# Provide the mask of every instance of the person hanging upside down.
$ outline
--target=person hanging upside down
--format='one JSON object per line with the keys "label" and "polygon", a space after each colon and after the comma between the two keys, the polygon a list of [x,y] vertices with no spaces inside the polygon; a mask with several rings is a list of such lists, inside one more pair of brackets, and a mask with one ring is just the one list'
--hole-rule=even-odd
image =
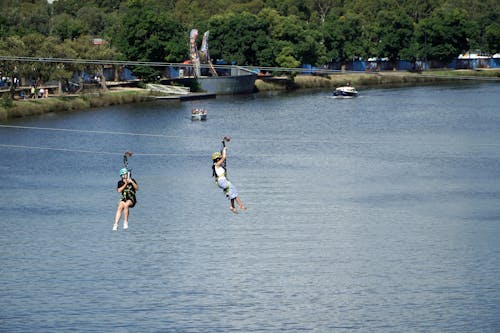
{"label": "person hanging upside down", "polygon": [[136,192],[139,188],[135,179],[129,177],[129,170],[126,168],[122,168],[120,171],[120,175],[121,179],[118,181],[117,188],[117,192],[121,193],[121,200],[119,201],[115,217],[113,228],[116,232],[123,211],[124,216],[123,225],[123,229],[128,229],[128,223],[129,209],[134,207],[137,201],[136,198]]}
{"label": "person hanging upside down", "polygon": [[226,159],[226,146],[222,150],[222,154],[219,152],[215,152],[212,154],[213,166],[213,175],[216,179],[217,184],[224,192],[226,196],[230,201],[230,209],[233,213],[237,213],[235,206],[235,200],[241,210],[245,210],[247,209],[242,202],[238,195],[238,192],[236,188],[226,177],[226,171],[223,164]]}

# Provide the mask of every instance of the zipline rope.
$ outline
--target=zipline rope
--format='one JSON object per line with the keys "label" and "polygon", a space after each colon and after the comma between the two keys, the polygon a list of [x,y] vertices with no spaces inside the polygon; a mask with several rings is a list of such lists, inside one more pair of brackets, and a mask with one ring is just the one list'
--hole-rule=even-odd
{"label": "zipline rope", "polygon": [[[24,129],[29,130],[52,131],[67,132],[71,132],[89,134],[116,135],[120,135],[147,137],[161,138],[180,139],[199,140],[199,137],[195,137],[174,135],[158,134],[146,133],[124,132],[97,130],[70,129],[66,128],[37,127],[30,126],[8,125],[0,124],[0,128]],[[293,139],[280,139],[281,142],[300,143],[329,143],[332,141],[328,140],[304,139],[303,140],[295,138]],[[260,139],[245,138],[245,142],[275,142],[275,139],[266,139],[258,138]],[[214,137],[215,138],[203,138],[205,139],[214,140],[214,141],[219,139]]]}
{"label": "zipline rope", "polygon": [[[200,140],[200,137],[196,137],[173,135],[147,133],[125,132],[109,131],[60,128],[43,127],[25,126],[0,124],[0,128],[6,128],[32,130],[49,131],[69,132],[89,134],[111,135],[147,137],[192,140]],[[279,138],[278,141],[288,143],[313,144],[362,145],[392,145],[397,144],[397,142],[381,141],[362,141],[350,142],[336,141],[332,139],[326,140],[307,138],[304,139],[298,138],[289,139],[285,138]],[[433,142],[415,141],[407,143],[412,145],[447,146],[490,146],[495,147],[500,146],[500,143],[479,143],[457,142]],[[240,142],[266,142],[275,143],[278,139],[252,138],[239,139]],[[202,138],[215,141],[219,138]],[[150,154],[148,155],[163,155],[168,156],[172,154]],[[179,154],[174,154],[172,155],[181,155]]]}
{"label": "zipline rope", "polygon": [[[90,130],[74,129],[62,128],[40,127],[26,126],[12,125],[8,125],[0,124],[0,128],[26,129],[27,130],[53,131],[66,132],[71,132],[89,134],[116,135],[122,136],[124,135],[131,136],[152,137],[159,138],[182,139],[199,140],[199,137],[194,137],[174,135],[158,134],[145,133],[127,132],[108,131],[100,130]],[[272,139],[245,139],[245,141],[250,142],[276,142]],[[319,142],[315,140],[306,140],[302,141],[298,140],[292,140],[295,142],[301,142],[306,143]],[[292,141],[285,139],[279,141]],[[213,140],[217,140],[219,139],[214,137]]]}
{"label": "zipline rope", "polygon": [[[56,151],[66,152],[83,153],[95,154],[108,155],[123,155],[123,153],[114,152],[98,151],[85,150],[77,149],[59,148],[47,147],[36,146],[18,145],[0,144],[0,147],[8,148],[25,149],[43,150]],[[197,157],[201,155],[192,154],[170,153],[134,153],[134,156],[184,156]]]}
{"label": "zipline rope", "polygon": [[[123,152],[118,152],[96,151],[80,149],[58,148],[52,147],[30,146],[26,145],[0,144],[0,148],[22,149],[27,150],[37,150],[54,151],[61,152],[78,153],[95,154],[104,155],[123,156]],[[134,151],[134,156],[157,157],[199,157],[203,155],[197,154],[173,153],[135,153]],[[259,154],[258,157],[265,157],[270,158],[280,156],[275,154]],[[496,144],[486,144],[487,146],[500,146],[500,145]],[[478,144],[484,146],[484,144]],[[241,156],[242,154],[238,154]],[[254,154],[251,156],[255,156]]]}
{"label": "zipline rope", "polygon": [[22,126],[10,125],[6,125],[0,124],[0,128],[9,128],[20,129],[37,130],[52,131],[71,132],[93,134],[118,135],[141,136],[150,137],[171,138],[190,139],[194,139],[194,137],[178,136],[173,135],[155,134],[144,133],[122,132],[111,131],[91,130],[72,129],[62,128],[38,127]]}

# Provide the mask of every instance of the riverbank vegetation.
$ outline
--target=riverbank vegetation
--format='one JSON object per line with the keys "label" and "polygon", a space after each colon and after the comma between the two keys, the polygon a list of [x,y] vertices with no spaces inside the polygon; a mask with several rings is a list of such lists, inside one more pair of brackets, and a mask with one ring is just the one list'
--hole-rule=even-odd
{"label": "riverbank vegetation", "polygon": [[[49,4],[46,0],[2,0],[0,4],[0,56],[117,60],[160,62],[182,62],[189,57],[188,34],[192,28],[210,32],[210,55],[212,59],[250,66],[296,67],[301,64],[321,66],[333,61],[339,63],[372,57],[385,58],[394,63],[402,59],[410,61],[427,60],[436,66],[444,65],[464,51],[478,49],[489,54],[500,52],[500,2],[496,0],[428,0],[424,1],[404,0],[287,0],[283,1],[267,0],[220,0],[214,1],[194,0],[188,1],[138,0],[104,1],[56,0]],[[69,79],[75,71],[92,71],[101,73],[103,68],[93,64],[63,63],[48,64],[4,61],[0,63],[1,74],[12,78],[16,75],[43,82],[51,80],[63,81]],[[145,80],[154,80],[160,73],[160,68],[137,66],[132,71]]]}
{"label": "riverbank vegetation", "polygon": [[126,91],[96,93],[56,97],[34,99],[30,99],[13,101],[6,95],[0,99],[0,120],[5,120],[13,118],[17,118],[43,114],[53,112],[66,112],[82,110],[113,105],[143,102],[152,99],[148,90],[135,90],[131,91],[125,90]]}
{"label": "riverbank vegetation", "polygon": [[448,70],[444,69],[431,71],[429,74],[436,75],[456,77],[472,77],[495,78],[500,78],[500,68],[496,68],[494,69],[487,69],[465,70]]}
{"label": "riverbank vegetation", "polygon": [[359,73],[353,72],[328,75],[298,75],[294,77],[293,81],[285,80],[275,80],[267,81],[258,79],[255,84],[258,91],[286,90],[301,89],[332,89],[340,86],[351,85],[358,88],[363,87],[380,86],[378,87],[411,85],[418,84],[431,84],[444,82],[455,81],[460,77],[474,78],[487,77],[495,78],[500,77],[500,68],[494,70],[484,71],[462,70],[458,76],[455,70],[447,70],[433,71],[427,75],[407,72],[392,72],[392,71],[376,73]]}

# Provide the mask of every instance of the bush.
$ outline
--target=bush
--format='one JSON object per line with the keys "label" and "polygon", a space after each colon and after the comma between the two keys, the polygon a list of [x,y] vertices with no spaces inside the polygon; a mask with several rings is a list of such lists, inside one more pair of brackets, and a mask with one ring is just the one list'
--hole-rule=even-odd
{"label": "bush", "polygon": [[7,94],[3,94],[1,99],[0,104],[3,108],[9,108],[13,106],[14,104],[14,102],[11,97]]}

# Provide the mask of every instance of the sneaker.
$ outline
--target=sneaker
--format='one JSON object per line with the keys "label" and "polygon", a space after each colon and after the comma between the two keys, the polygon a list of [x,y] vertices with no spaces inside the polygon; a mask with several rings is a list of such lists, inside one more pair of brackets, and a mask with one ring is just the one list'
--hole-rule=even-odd
{"label": "sneaker", "polygon": [[113,226],[113,231],[117,231],[118,226],[119,225],[115,224]]}
{"label": "sneaker", "polygon": [[128,229],[128,221],[124,221],[123,228],[124,230]]}

